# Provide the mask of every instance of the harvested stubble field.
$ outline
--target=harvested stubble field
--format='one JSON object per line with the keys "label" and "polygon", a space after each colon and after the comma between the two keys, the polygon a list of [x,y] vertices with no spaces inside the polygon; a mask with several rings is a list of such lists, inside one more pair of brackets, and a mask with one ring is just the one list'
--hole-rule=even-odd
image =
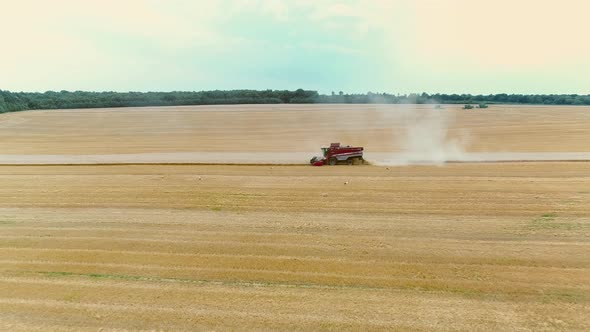
{"label": "harvested stubble field", "polygon": [[[444,167],[428,166],[382,167],[369,166],[341,167],[205,165],[0,166],[0,327],[4,330],[44,330],[151,329],[180,330],[210,329],[387,330],[589,330],[590,308],[590,162],[529,162],[509,163],[450,164]],[[25,121],[11,126],[13,135],[20,132],[22,139],[5,137],[0,145],[8,147],[30,142],[29,153],[70,153],[76,144],[68,143],[88,122],[87,141],[82,139],[77,150],[97,139],[100,130],[82,115],[97,116],[90,111],[72,112],[73,121],[61,128],[63,135],[50,142],[58,128],[44,130],[45,142],[33,134],[44,121],[26,119],[47,112],[15,113]],[[547,134],[562,144],[562,151],[590,151],[588,139],[567,150],[567,141],[586,131],[582,113],[575,107],[571,117],[547,125]],[[115,152],[129,153],[139,146],[142,137],[127,137],[117,146],[107,134],[85,153],[108,153],[107,140]],[[129,130],[144,133],[147,151],[158,151],[151,142],[153,132],[137,128],[150,126],[147,119]],[[546,151],[538,140],[530,140],[525,151]],[[226,140],[227,151],[236,151],[233,138]],[[203,140],[199,146],[222,143]]]}
{"label": "harvested stubble field", "polygon": [[146,328],[183,329],[207,328],[316,329],[376,329],[549,330],[556,329],[587,330],[590,298],[590,163],[456,164],[445,167],[412,167],[388,168],[365,166],[316,168],[301,166],[28,166],[0,168],[0,268],[0,322],[8,329]]}

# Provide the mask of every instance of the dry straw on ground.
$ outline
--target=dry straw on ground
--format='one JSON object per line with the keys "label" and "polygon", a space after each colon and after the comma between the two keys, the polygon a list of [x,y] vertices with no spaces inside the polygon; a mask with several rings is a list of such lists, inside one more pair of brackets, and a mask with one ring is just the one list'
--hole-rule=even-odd
{"label": "dry straw on ground", "polygon": [[[190,330],[258,329],[341,330],[589,330],[590,302],[590,162],[531,162],[392,167],[359,166],[323,167],[289,166],[0,166],[0,327],[4,330],[55,330],[140,329]],[[381,128],[379,112],[370,111],[363,130],[356,130],[355,112],[335,106],[311,106],[299,112],[258,111],[254,105],[201,113],[180,108],[170,113],[160,110],[27,112],[0,117],[1,153],[41,154],[206,151],[276,151],[281,144],[297,150],[297,139],[316,133],[315,139],[329,143],[329,125],[324,121],[333,115],[344,116],[352,126],[341,129],[353,144],[354,132],[374,150],[388,151],[392,130]],[[590,151],[588,111],[584,109],[506,108],[458,115],[451,134],[468,127],[472,134],[471,149],[502,151]]]}

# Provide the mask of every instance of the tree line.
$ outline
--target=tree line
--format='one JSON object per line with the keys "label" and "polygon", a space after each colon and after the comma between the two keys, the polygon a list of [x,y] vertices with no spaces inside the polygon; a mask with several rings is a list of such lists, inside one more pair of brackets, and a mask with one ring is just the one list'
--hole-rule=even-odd
{"label": "tree line", "polygon": [[319,95],[319,102],[324,103],[358,103],[362,104],[367,103],[402,104],[525,104],[548,105],[590,105],[590,95],[564,94],[535,95],[529,94],[490,94],[486,95],[458,94],[430,94],[426,93],[397,95],[385,93],[378,94],[369,92],[365,94],[345,94],[341,92],[337,94],[333,92],[331,95]]}
{"label": "tree line", "polygon": [[214,105],[219,104],[304,104],[308,103],[391,104],[495,104],[531,104],[554,105],[590,105],[590,95],[564,94],[539,95],[505,94],[474,95],[468,94],[392,94],[384,93],[346,94],[342,92],[325,95],[311,90],[298,89],[294,91],[284,90],[224,90],[189,92],[184,91],[162,92],[125,92],[49,91],[42,93],[0,91],[0,113],[26,110],[49,109],[96,108],[146,106]]}

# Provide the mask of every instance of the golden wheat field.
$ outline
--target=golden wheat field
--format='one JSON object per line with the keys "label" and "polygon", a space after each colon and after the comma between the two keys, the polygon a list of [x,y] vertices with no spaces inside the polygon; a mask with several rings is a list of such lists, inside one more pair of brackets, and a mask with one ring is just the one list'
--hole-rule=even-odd
{"label": "golden wheat field", "polygon": [[[142,108],[36,111],[0,115],[0,154],[40,154],[49,155],[72,154],[101,154],[199,152],[317,152],[320,146],[336,140],[343,143],[365,146],[367,153],[397,151],[404,140],[405,127],[434,114],[431,123],[442,123],[451,138],[460,138],[464,140],[466,150],[476,152],[590,152],[590,107],[492,105],[489,109],[467,111],[456,105],[445,105],[443,110],[433,110],[433,105],[236,105],[225,106],[146,107]],[[432,128],[426,128],[424,135],[432,134]]]}
{"label": "golden wheat field", "polygon": [[[568,162],[453,163],[442,166],[338,166],[328,167],[261,165],[0,165],[0,328],[7,331],[150,330],[344,330],[584,331],[590,328],[590,161]],[[205,151],[271,153],[287,148],[297,152],[313,151],[334,139],[382,152],[397,150],[396,130],[382,110],[365,106],[304,106],[236,106],[23,112],[0,116],[0,155],[118,154]],[[448,105],[450,137],[468,131],[470,151],[559,152],[590,152],[590,109],[581,107],[531,107],[495,106],[485,111],[468,113]]]}

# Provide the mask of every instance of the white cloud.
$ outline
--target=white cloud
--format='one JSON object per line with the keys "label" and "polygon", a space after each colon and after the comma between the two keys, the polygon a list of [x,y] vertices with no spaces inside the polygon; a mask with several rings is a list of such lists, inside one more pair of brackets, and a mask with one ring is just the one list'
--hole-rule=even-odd
{"label": "white cloud", "polygon": [[299,46],[307,49],[314,50],[319,50],[328,51],[339,54],[352,55],[359,55],[366,54],[366,51],[356,48],[336,45],[311,42],[303,42],[298,44]]}
{"label": "white cloud", "polygon": [[263,11],[269,13],[275,20],[282,21],[287,21],[289,16],[289,8],[285,1],[278,0],[263,0],[262,5]]}
{"label": "white cloud", "polygon": [[289,2],[280,0],[235,0],[228,3],[229,9],[232,15],[251,15],[254,13],[262,14],[271,18],[276,21],[284,22],[289,20],[290,9],[292,5]]}
{"label": "white cloud", "polygon": [[[312,50],[327,51],[342,55],[364,57],[364,63],[383,76],[366,83],[368,89],[374,89],[373,82],[385,82],[379,89],[400,91],[402,86],[437,86],[446,87],[448,82],[444,77],[460,77],[467,82],[474,71],[487,77],[481,80],[501,80],[501,74],[522,73],[521,81],[525,82],[528,74],[546,74],[547,80],[575,75],[579,86],[590,84],[582,78],[590,75],[590,44],[585,42],[590,26],[586,16],[590,9],[590,2],[583,0],[539,1],[535,0],[366,0],[230,0],[208,1],[174,0],[77,1],[73,0],[38,1],[28,0],[0,0],[0,28],[3,32],[3,49],[0,53],[0,88],[20,89],[103,88],[119,84],[124,73],[127,85],[132,90],[134,80],[140,84],[150,77],[165,77],[171,81],[187,82],[182,76],[188,69],[182,66],[192,65],[191,74],[205,82],[227,66],[220,59],[239,62],[260,58],[259,66],[272,66],[299,61],[297,55],[291,60],[265,58],[271,48],[291,47],[289,55],[305,52],[307,62],[314,54]],[[244,22],[259,23],[255,33],[241,34]],[[319,58],[312,61],[320,67],[333,59]],[[277,42],[275,27],[285,34],[285,38]]]}

